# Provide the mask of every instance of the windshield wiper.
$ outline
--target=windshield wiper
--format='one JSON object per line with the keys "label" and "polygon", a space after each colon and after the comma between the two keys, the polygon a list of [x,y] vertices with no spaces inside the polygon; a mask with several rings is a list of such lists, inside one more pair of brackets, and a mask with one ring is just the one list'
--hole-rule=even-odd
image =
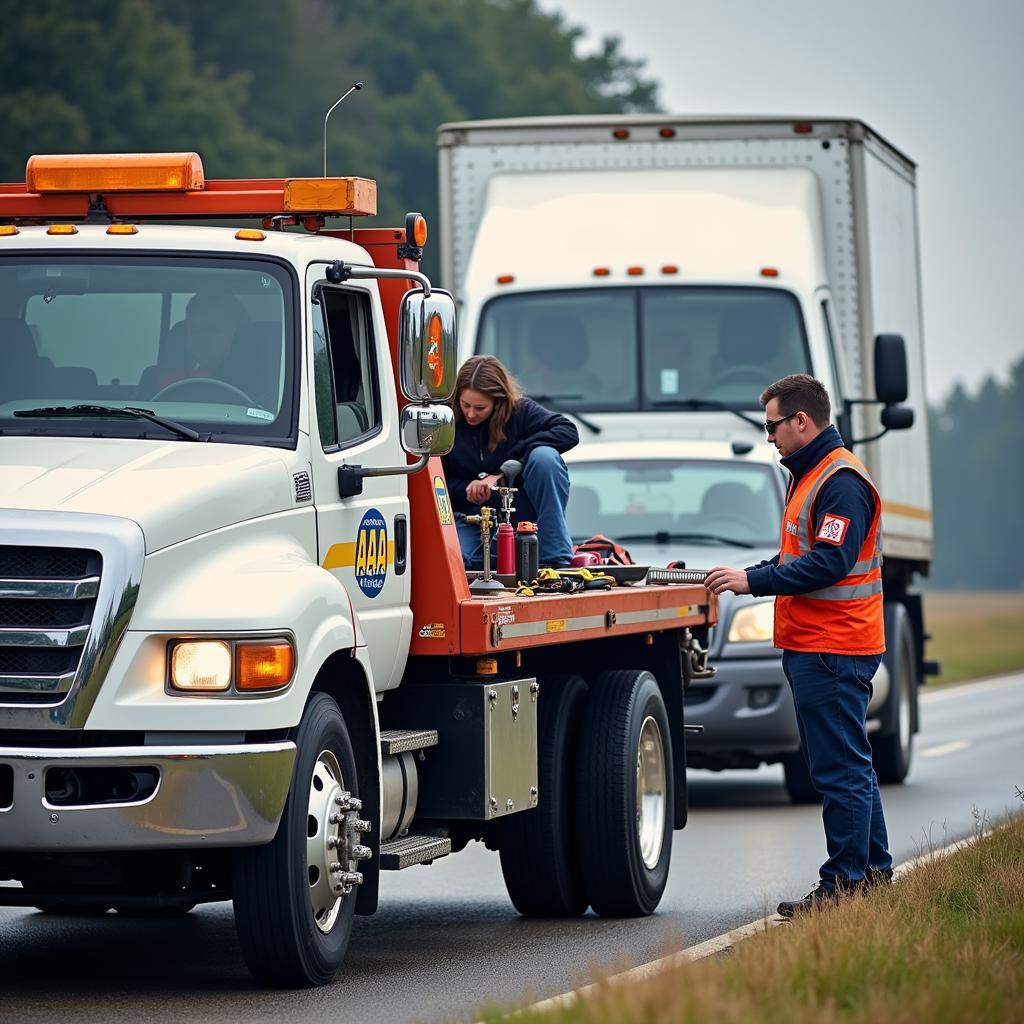
{"label": "windshield wiper", "polygon": [[567,408],[560,404],[565,401],[582,400],[582,395],[532,395],[528,396],[540,404],[549,406],[555,411],[571,416],[577,420],[593,434],[601,433],[602,428],[586,418],[578,411]]}
{"label": "windshield wiper", "polygon": [[618,535],[615,540],[623,543],[630,542],[652,542],[663,545],[675,541],[701,541],[751,549],[757,546],[755,543],[711,533],[658,531],[647,533],[641,533]]}
{"label": "windshield wiper", "polygon": [[172,420],[156,415],[151,411],[133,407],[115,407],[87,404],[81,404],[72,406],[46,407],[14,411],[13,416],[18,417],[47,418],[52,417],[80,417],[121,416],[150,421],[188,440],[197,441],[209,440],[211,435],[203,435],[191,428]]}
{"label": "windshield wiper", "polygon": [[689,410],[710,410],[731,412],[739,418],[763,431],[763,422],[749,416],[733,405],[717,400],[693,398],[684,399],[671,399],[659,400],[652,403],[653,407],[658,408]]}

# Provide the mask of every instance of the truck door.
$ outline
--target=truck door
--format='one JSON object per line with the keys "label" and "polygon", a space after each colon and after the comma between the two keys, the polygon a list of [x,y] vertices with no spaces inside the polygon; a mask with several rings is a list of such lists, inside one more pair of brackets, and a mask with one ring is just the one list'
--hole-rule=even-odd
{"label": "truck door", "polygon": [[412,622],[407,544],[409,507],[406,477],[397,475],[364,478],[360,495],[340,497],[337,469],[344,464],[374,467],[405,464],[406,459],[399,442],[397,404],[384,322],[374,291],[353,286],[335,287],[322,282],[322,267],[310,269],[310,348],[311,442],[320,564],[338,577],[347,591],[368,650],[377,692],[396,686],[404,670]]}

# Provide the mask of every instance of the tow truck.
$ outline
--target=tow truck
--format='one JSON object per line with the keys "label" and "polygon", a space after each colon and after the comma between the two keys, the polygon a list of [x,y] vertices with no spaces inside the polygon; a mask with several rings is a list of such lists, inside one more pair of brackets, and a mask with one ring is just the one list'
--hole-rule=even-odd
{"label": "tow truck", "polygon": [[641,569],[603,574],[606,589],[548,593],[500,576],[481,594],[463,565],[441,459],[454,441],[455,308],[419,270],[427,223],[416,213],[399,229],[354,226],[376,211],[376,183],[360,177],[208,181],[197,153],[32,156],[23,183],[0,185],[0,873],[0,903],[73,914],[177,916],[204,902],[232,900],[241,950],[255,980],[271,986],[327,984],[342,966],[355,915],[376,911],[383,873],[434,862],[479,839],[498,852],[511,901],[524,916],[647,915],[656,909],[669,873],[672,833],[686,824],[684,688],[707,673],[707,642],[717,605],[696,577]]}

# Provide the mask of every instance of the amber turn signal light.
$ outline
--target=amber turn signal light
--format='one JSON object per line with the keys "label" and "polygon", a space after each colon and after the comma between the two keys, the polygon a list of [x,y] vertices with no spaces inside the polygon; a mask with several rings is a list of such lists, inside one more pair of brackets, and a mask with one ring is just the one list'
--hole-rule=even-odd
{"label": "amber turn signal light", "polygon": [[239,691],[254,691],[276,689],[286,686],[292,679],[295,664],[294,649],[289,641],[273,640],[269,641],[243,641],[236,644],[236,665],[235,688]]}

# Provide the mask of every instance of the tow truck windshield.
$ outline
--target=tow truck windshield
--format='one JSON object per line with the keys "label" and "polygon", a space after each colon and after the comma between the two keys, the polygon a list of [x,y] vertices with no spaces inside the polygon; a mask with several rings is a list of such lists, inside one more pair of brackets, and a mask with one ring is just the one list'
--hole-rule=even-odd
{"label": "tow truck windshield", "polygon": [[[528,395],[567,395],[560,404],[568,410],[610,411],[732,408],[760,410],[759,395],[768,385],[786,374],[809,371],[809,356],[800,307],[793,293],[775,288],[673,286],[613,287],[516,293],[493,299],[483,309],[477,340],[477,352],[495,355],[512,370]],[[695,395],[706,403],[697,406]]]}
{"label": "tow truck windshield", "polygon": [[572,461],[569,468],[572,481],[567,517],[570,534],[577,543],[599,531],[617,540],[663,544],[678,540],[692,544],[727,545],[741,548],[778,546],[783,496],[778,472],[772,465],[705,460],[625,460]]}
{"label": "tow truck windshield", "polygon": [[86,260],[11,256],[0,261],[0,433],[208,439],[227,442],[287,445],[295,433],[293,298],[294,285],[287,271],[277,264],[259,260],[148,257],[128,259],[91,256]]}

